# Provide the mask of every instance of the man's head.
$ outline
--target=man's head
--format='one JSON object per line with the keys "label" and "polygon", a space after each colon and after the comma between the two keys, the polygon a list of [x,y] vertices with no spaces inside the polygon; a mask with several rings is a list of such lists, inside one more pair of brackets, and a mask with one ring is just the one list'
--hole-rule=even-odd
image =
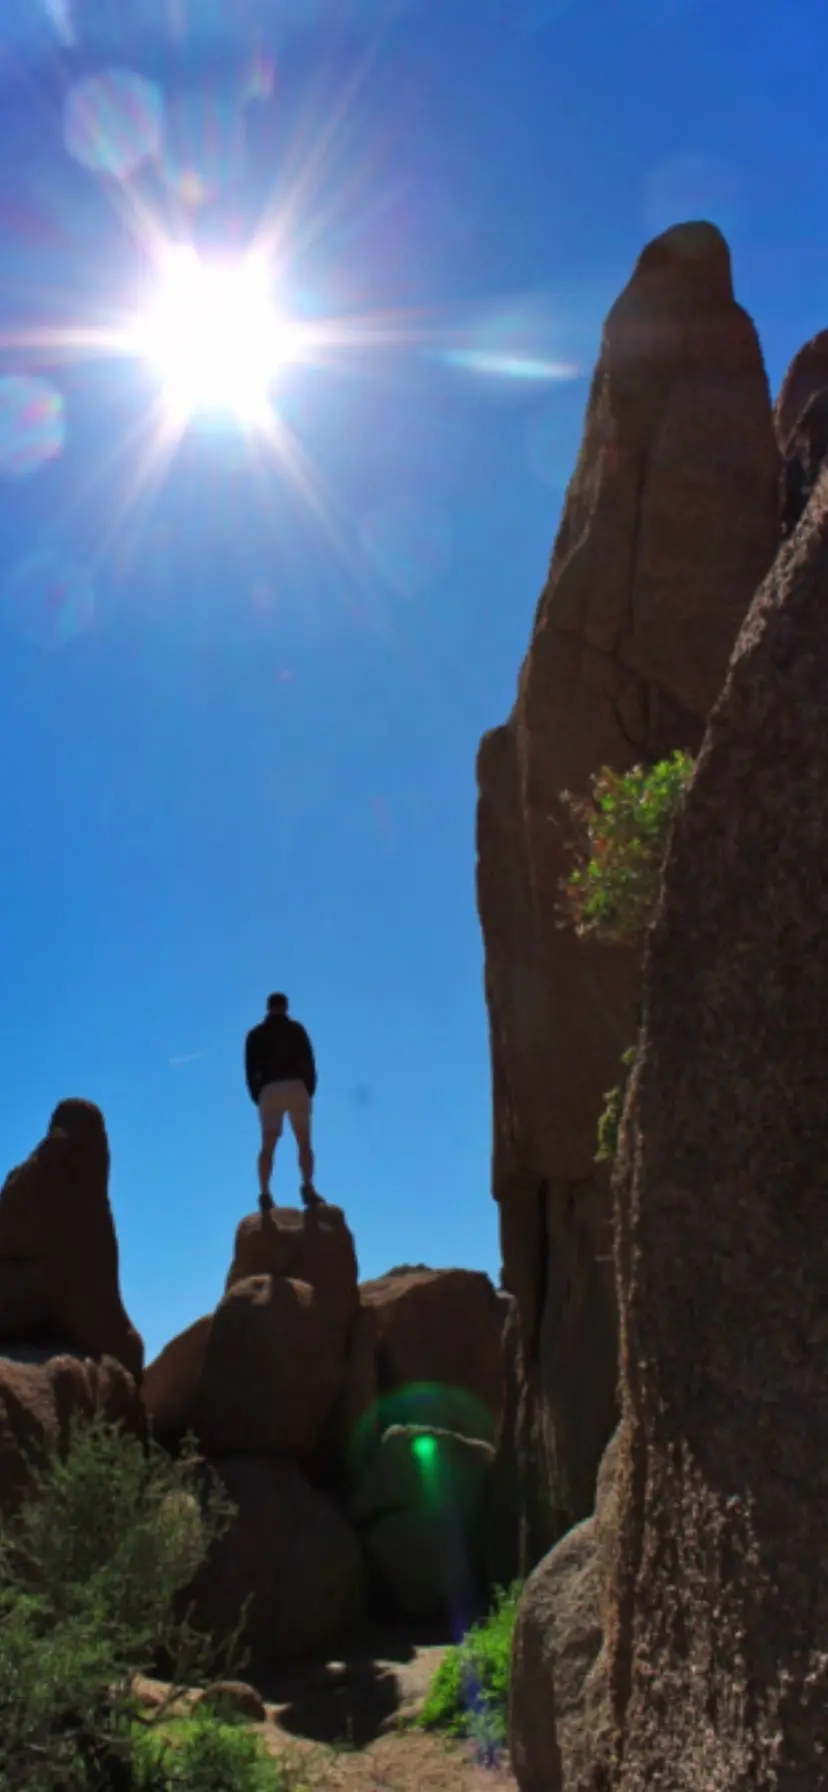
{"label": "man's head", "polygon": [[268,1015],[283,1015],[287,1013],[288,1009],[288,997],[282,993],[273,993],[268,996],[267,1003],[267,1011]]}

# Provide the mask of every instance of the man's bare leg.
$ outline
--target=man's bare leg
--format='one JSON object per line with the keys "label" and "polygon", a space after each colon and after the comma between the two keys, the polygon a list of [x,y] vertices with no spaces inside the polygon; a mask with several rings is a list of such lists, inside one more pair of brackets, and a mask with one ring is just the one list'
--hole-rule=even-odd
{"label": "man's bare leg", "polygon": [[296,1129],[296,1136],[300,1171],[302,1176],[303,1185],[307,1185],[312,1187],[315,1164],[314,1154],[311,1143],[310,1127],[300,1123]]}
{"label": "man's bare leg", "polygon": [[275,1151],[279,1136],[279,1132],[269,1132],[263,1135],[262,1144],[258,1160],[258,1169],[260,1189],[260,1204],[263,1208],[272,1203],[270,1187]]}

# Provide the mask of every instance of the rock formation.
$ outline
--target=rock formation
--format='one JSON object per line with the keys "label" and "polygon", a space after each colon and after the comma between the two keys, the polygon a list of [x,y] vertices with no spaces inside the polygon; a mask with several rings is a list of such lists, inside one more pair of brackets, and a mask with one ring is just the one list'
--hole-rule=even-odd
{"label": "rock formation", "polygon": [[423,1400],[422,1413],[439,1425],[441,1416],[456,1430],[470,1429],[471,1435],[494,1438],[503,1395],[502,1337],[503,1308],[487,1274],[465,1270],[432,1270],[423,1268],[396,1272],[361,1285],[360,1302],[375,1320],[378,1393],[387,1400],[397,1391],[426,1386],[433,1391]]}
{"label": "rock formation", "polygon": [[485,1502],[493,1452],[486,1442],[433,1428],[393,1426],[386,1430],[360,1481],[350,1508],[379,1594],[395,1614],[414,1619],[428,1618],[448,1609],[457,1622],[469,1622],[481,1584]]}
{"label": "rock formation", "polygon": [[[359,1286],[353,1240],[341,1210],[327,1206],[304,1213],[278,1207],[265,1217],[249,1216],[239,1226],[226,1291],[214,1314],[199,1320],[171,1342],[145,1373],[143,1393],[156,1437],[173,1447],[192,1430],[240,1509],[229,1533],[200,1574],[195,1591],[201,1616],[221,1633],[249,1593],[253,1602],[248,1638],[257,1675],[303,1650],[322,1646],[355,1609],[363,1559],[369,1564],[372,1583],[397,1615],[418,1615],[453,1597],[461,1580],[467,1604],[480,1586],[482,1527],[492,1453],[489,1443],[501,1397],[500,1337],[503,1305],[487,1277],[472,1272],[415,1270]],[[281,1606],[303,1601],[301,1587],[284,1553],[294,1540],[303,1572],[307,1571],[306,1551],[319,1548],[316,1575],[329,1576],[330,1598],[314,1592],[301,1616]],[[425,1481],[414,1436],[435,1452]],[[261,1543],[269,1501],[276,1535]],[[259,1574],[249,1538],[259,1538],[264,1553]]]}
{"label": "rock formation", "polygon": [[601,764],[622,769],[682,746],[695,752],[750,599],[773,558],[778,538],[778,462],[766,376],[753,324],[734,299],[728,249],[711,225],[687,224],[650,243],[606,321],[579,453],[511,720],[484,739],[479,755],[478,898],[484,936],[493,1069],[495,1195],[500,1205],[505,1285],[517,1298],[520,1317],[516,1434],[522,1497],[522,1562],[529,1567],[564,1529],[592,1510],[597,1467],[615,1422],[616,1338],[607,1188],[594,1163],[595,1132],[603,1094],[617,1079],[619,1055],[632,1039],[639,970],[636,954],[579,940],[560,920],[560,884],[569,864],[569,830],[561,792],[584,794]]}
{"label": "rock formation", "polygon": [[65,1100],[55,1110],[46,1136],[25,1163],[10,1173],[0,1193],[0,1341],[32,1345],[43,1344],[96,1359],[112,1356],[140,1381],[143,1364],[143,1344],[125,1312],[120,1296],[118,1248],[108,1195],[109,1151],[104,1121],[99,1109],[87,1101]]}
{"label": "rock formation", "polygon": [[617,1521],[617,1480],[618,1434],[609,1445],[599,1470],[595,1514],[571,1529],[534,1569],[523,1590],[515,1629],[509,1733],[512,1764],[522,1792],[585,1792],[599,1785],[602,1771],[606,1775],[611,1749],[608,1678],[603,1643],[608,1611],[610,1574]]}
{"label": "rock formation", "polygon": [[713,1792],[747,1785],[805,1792],[828,1785],[828,1580],[828,1319],[828,1027],[828,479],[822,478],[805,525],[782,551],[749,612],[674,835],[647,957],[642,1045],[625,1118],[618,1188],[618,1243],[624,1420],[619,1458],[619,1538],[607,1645],[615,1727],[614,1785],[628,1792],[667,1786],[674,1792]]}
{"label": "rock formation", "polygon": [[249,1216],[238,1228],[227,1290],[214,1315],[201,1319],[172,1341],[147,1370],[144,1387],[147,1410],[158,1438],[174,1443],[191,1429],[208,1450],[312,1456],[340,1391],[352,1333],[359,1311],[357,1264],[352,1237],[340,1208],[328,1207],[306,1214],[279,1206],[266,1216]]}
{"label": "rock formation", "polygon": [[31,1467],[42,1463],[48,1453],[67,1448],[75,1421],[97,1417],[119,1424],[141,1437],[146,1429],[143,1411],[133,1380],[117,1361],[105,1358],[100,1363],[65,1354],[51,1356],[47,1350],[0,1345],[0,1518],[10,1517],[31,1485]]}
{"label": "rock formation", "polygon": [[329,1499],[311,1487],[295,1463],[282,1457],[246,1454],[221,1456],[214,1464],[238,1514],[225,1536],[216,1543],[186,1597],[193,1602],[195,1622],[220,1639],[229,1636],[237,1626],[245,1601],[250,1602],[243,1640],[251,1655],[248,1670],[255,1683],[278,1665],[296,1659],[330,1643],[356,1618],[359,1608],[361,1577],[360,1551],[355,1532]]}
{"label": "rock formation", "polygon": [[792,438],[802,414],[816,393],[828,386],[828,330],[819,333],[802,347],[793,360],[786,374],[775,407],[775,418],[777,437],[783,454],[787,453]]}

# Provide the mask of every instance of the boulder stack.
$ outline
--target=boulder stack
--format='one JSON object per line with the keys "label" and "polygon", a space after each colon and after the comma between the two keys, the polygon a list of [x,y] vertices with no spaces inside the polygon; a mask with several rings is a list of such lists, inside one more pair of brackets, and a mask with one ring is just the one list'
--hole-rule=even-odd
{"label": "boulder stack", "polygon": [[[172,1447],[192,1431],[238,1505],[238,1517],[202,1572],[195,1589],[198,1610],[216,1630],[252,1596],[247,1640],[258,1676],[299,1652],[324,1647],[360,1607],[363,1561],[370,1565],[369,1586],[399,1616],[431,1611],[453,1597],[454,1583],[446,1578],[446,1531],[450,1527],[455,1569],[479,1584],[484,1507],[500,1391],[501,1307],[489,1278],[471,1272],[418,1269],[359,1286],[354,1242],[341,1210],[327,1205],[305,1212],[283,1209],[245,1218],[238,1229],[224,1296],[216,1310],[173,1340],[147,1370],[143,1393],[156,1436]],[[327,1596],[303,1601],[300,1582],[309,1552],[317,1557]],[[424,1479],[420,1471],[431,1438],[442,1472]],[[394,1484],[394,1524],[389,1531],[386,1493],[389,1474]],[[408,1551],[408,1575],[401,1573],[400,1548]]]}

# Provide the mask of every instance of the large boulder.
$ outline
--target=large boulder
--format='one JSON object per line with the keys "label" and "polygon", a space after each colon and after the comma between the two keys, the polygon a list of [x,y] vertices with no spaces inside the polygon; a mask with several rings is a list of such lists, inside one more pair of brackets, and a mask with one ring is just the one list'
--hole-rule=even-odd
{"label": "large boulder", "polygon": [[619,1536],[608,1637],[616,1748],[613,1784],[627,1792],[659,1787],[686,1792],[753,1786],[805,1792],[828,1784],[828,1475],[828,1025],[828,478],[823,476],[804,525],[781,553],[751,608],[674,832],[645,968],[643,1039],[625,1116],[618,1182],[618,1246],[624,1424],[619,1459]]}
{"label": "large boulder", "polygon": [[213,1319],[211,1314],[199,1319],[171,1340],[147,1368],[142,1382],[142,1393],[148,1417],[155,1435],[160,1442],[175,1446],[192,1427],[193,1414],[199,1390]]}
{"label": "large boulder", "polygon": [[503,1307],[488,1276],[481,1272],[455,1269],[433,1270],[425,1268],[393,1272],[360,1286],[361,1306],[373,1314],[376,1331],[377,1383],[387,1425],[392,1417],[419,1419],[489,1439],[494,1437],[502,1401],[502,1345]]}
{"label": "large boulder", "polygon": [[519,1603],[512,1653],[509,1729],[512,1764],[521,1792],[589,1792],[608,1765],[610,1750],[610,1710],[604,1639],[610,1569],[617,1519],[617,1434],[608,1447],[599,1471],[595,1515],[580,1522],[558,1542],[528,1578]]}
{"label": "large boulder", "polygon": [[108,1195],[109,1151],[103,1116],[94,1103],[66,1099],[54,1110],[47,1135],[23,1165],[11,1171],[0,1192],[0,1342],[36,1344],[64,1348],[98,1360],[111,1355],[139,1380],[143,1369],[143,1343],[121,1304],[118,1247]]}
{"label": "large boulder", "polygon": [[234,1284],[218,1306],[208,1336],[202,1369],[190,1417],[192,1428],[206,1449],[216,1452],[253,1451],[305,1456],[313,1451],[334,1402],[343,1375],[344,1345],[341,1325],[329,1314],[323,1298],[305,1282],[262,1274]]}
{"label": "large boulder", "polygon": [[194,1606],[194,1621],[221,1643],[236,1630],[245,1602],[250,1602],[243,1640],[251,1655],[245,1673],[256,1685],[275,1667],[329,1646],[355,1620],[360,1606],[361,1572],[359,1545],[351,1527],[326,1497],[312,1488],[294,1463],[283,1458],[239,1454],[216,1459],[213,1464],[237,1512],[226,1534],[215,1544],[186,1597]]}
{"label": "large boulder", "polygon": [[360,1311],[356,1259],[352,1237],[340,1209],[325,1207],[305,1213],[278,1207],[266,1216],[248,1216],[239,1226],[225,1294],[214,1315],[205,1316],[169,1343],[146,1371],[143,1397],[157,1437],[173,1445],[189,1429],[213,1452],[271,1451],[308,1456],[321,1444],[323,1434],[345,1451],[347,1429],[356,1425],[364,1377],[364,1347],[354,1362]]}
{"label": "large boulder", "polygon": [[45,1350],[0,1346],[0,1518],[10,1518],[31,1486],[32,1470],[41,1466],[50,1454],[67,1450],[74,1423],[99,1417],[139,1436],[145,1435],[146,1427],[142,1406],[133,1380],[119,1362],[106,1358],[99,1362],[66,1354],[52,1356]]}
{"label": "large boulder", "polygon": [[561,793],[587,794],[591,776],[604,764],[620,771],[681,747],[695,753],[750,599],[773,558],[778,540],[778,461],[766,375],[753,323],[734,299],[728,246],[712,225],[687,223],[646,247],[629,283],[607,316],[587,407],[584,434],[510,721],[482,741],[479,759],[478,898],[484,937],[493,1072],[494,1192],[500,1208],[505,1285],[517,1296],[521,1330],[522,1388],[517,1417],[526,1568],[570,1525],[592,1511],[598,1463],[616,1422],[617,1348],[608,1181],[594,1163],[596,1126],[605,1091],[618,1081],[619,1055],[634,1037],[640,963],[636,952],[579,939],[561,915],[561,883],[571,865],[571,824]]}
{"label": "large boulder", "polygon": [[236,1232],[234,1257],[225,1285],[228,1291],[238,1282],[259,1275],[281,1276],[309,1284],[323,1301],[330,1316],[339,1318],[345,1329],[359,1308],[358,1269],[353,1238],[341,1209],[325,1203],[307,1210],[274,1207],[266,1216],[252,1215],[243,1219]]}
{"label": "large boulder", "polygon": [[350,1506],[379,1594],[398,1616],[410,1619],[427,1618],[446,1609],[467,1616],[480,1589],[483,1560],[483,1524],[493,1448],[481,1440],[417,1426],[393,1426],[385,1433],[362,1478]]}

